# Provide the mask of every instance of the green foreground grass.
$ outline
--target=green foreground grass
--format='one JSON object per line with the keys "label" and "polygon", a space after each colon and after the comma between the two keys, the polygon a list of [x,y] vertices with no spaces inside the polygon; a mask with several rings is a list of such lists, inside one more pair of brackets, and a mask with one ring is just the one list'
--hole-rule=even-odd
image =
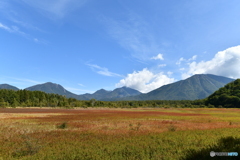
{"label": "green foreground grass", "polygon": [[236,128],[232,128],[228,129],[201,130],[195,131],[180,131],[157,134],[137,135],[133,132],[132,132],[127,135],[106,135],[94,133],[83,133],[64,131],[55,131],[42,133],[26,134],[13,138],[10,141],[0,142],[5,144],[1,148],[1,159],[21,159],[25,160],[40,159],[50,159],[48,160],[63,159],[76,160],[84,159],[109,160],[107,159],[117,160],[130,159],[128,160],[139,159],[157,159],[186,159],[214,159],[209,156],[210,151],[221,152],[236,152],[240,153],[240,134],[239,136],[240,129]]}

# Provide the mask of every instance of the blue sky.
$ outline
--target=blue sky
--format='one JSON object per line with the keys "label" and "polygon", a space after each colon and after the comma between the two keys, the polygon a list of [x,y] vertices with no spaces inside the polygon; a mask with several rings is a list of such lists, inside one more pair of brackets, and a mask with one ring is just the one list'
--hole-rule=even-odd
{"label": "blue sky", "polygon": [[209,73],[234,78],[240,78],[240,9],[240,0],[234,0],[160,0],[113,0],[104,0],[100,1],[94,0],[0,0],[0,84],[7,83],[23,89],[27,87],[41,83],[52,82],[60,84],[71,92],[79,94],[92,93],[99,89],[113,90],[117,87],[127,86],[145,93],[169,83],[184,79],[195,74]]}

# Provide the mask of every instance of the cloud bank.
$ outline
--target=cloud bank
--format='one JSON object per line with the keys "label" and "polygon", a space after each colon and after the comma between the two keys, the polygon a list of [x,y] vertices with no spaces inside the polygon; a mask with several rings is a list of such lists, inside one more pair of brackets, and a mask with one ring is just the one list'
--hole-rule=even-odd
{"label": "cloud bank", "polygon": [[127,75],[127,77],[121,80],[120,81],[120,82],[116,84],[116,87],[120,87],[124,86],[132,88],[137,90],[143,93],[146,93],[151,91],[164,85],[174,82],[175,80],[174,78],[170,78],[171,73],[169,71],[168,75],[164,75],[164,73],[162,72],[155,74],[147,69],[148,68],[145,68],[141,71],[137,71],[139,72],[134,71],[133,73]]}
{"label": "cloud bank", "polygon": [[204,61],[198,62],[194,61],[188,64],[189,67],[187,72],[182,74],[182,78],[184,79],[192,75],[197,74],[206,74],[206,73],[224,76],[232,78],[240,78],[240,45],[238,46],[232,47],[222,51],[218,52],[212,59],[208,61]]}

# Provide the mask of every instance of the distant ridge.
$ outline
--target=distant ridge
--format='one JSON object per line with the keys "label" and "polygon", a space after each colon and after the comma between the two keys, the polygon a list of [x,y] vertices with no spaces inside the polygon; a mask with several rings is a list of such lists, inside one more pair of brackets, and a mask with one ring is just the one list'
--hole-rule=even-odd
{"label": "distant ridge", "polygon": [[65,95],[68,98],[75,98],[79,100],[91,100],[89,99],[104,100],[108,101],[112,100],[116,100],[119,98],[120,98],[128,96],[132,96],[141,94],[142,93],[138,91],[127,87],[118,88],[112,91],[107,91],[103,89],[101,89],[92,94],[86,94],[78,95],[70,92],[60,85],[55,83],[49,82],[45,83],[36,85],[26,88],[26,90],[35,91],[42,91],[48,93],[52,93],[61,95]]}
{"label": "distant ridge", "polygon": [[138,96],[128,97],[124,99],[126,100],[192,100],[201,99],[205,98],[214,92],[228,83],[234,80],[234,79],[229,78],[221,76],[218,76],[210,74],[196,74],[198,75],[193,75],[193,76],[184,80],[179,81],[171,84],[165,85],[152,91],[148,93],[139,95]]}
{"label": "distant ridge", "polygon": [[122,88],[117,88],[112,91],[107,91],[103,89],[101,89],[92,94],[88,94],[80,95],[81,96],[85,96],[85,98],[89,99],[93,99],[107,101],[118,100],[120,98],[131,96],[133,96],[141,94],[141,92],[137,91],[137,90],[126,87],[120,87]]}
{"label": "distant ridge", "polygon": [[20,89],[16,87],[8,84],[0,84],[0,89],[4,89],[15,90],[16,91]]}
{"label": "distant ridge", "polygon": [[105,98],[101,99],[104,100],[118,100],[118,99],[123,97],[134,96],[139,95],[142,93],[134,89],[126,87],[120,87],[122,88],[117,88],[110,92],[106,94]]}

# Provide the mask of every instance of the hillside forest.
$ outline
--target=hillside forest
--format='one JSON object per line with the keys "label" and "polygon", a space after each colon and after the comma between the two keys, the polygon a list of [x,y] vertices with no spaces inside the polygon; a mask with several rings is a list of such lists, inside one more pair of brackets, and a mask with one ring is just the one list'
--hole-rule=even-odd
{"label": "hillside forest", "polygon": [[187,107],[200,107],[198,106],[204,107],[204,101],[202,100],[197,100],[193,101],[185,100],[178,101],[170,100],[159,100],[137,101],[98,101],[94,99],[88,100],[79,100],[72,98],[67,98],[64,96],[56,94],[49,94],[44,92],[38,91],[18,90],[18,91],[3,89],[1,90],[0,91],[0,106],[1,108],[8,107],[58,107],[69,108],[80,107],[84,108],[89,107],[99,107],[122,108],[126,108],[149,107],[161,107],[165,108],[174,107],[178,108]]}

